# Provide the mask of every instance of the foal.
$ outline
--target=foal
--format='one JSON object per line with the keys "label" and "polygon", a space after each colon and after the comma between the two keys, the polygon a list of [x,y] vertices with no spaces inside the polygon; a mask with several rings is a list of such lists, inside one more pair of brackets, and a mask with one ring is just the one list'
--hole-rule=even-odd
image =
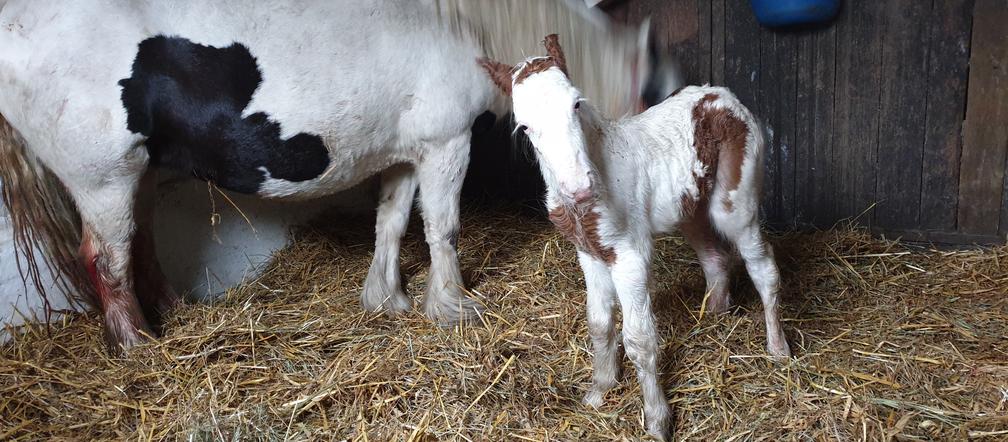
{"label": "foal", "polygon": [[649,433],[664,441],[670,434],[670,412],[656,372],[659,345],[649,295],[649,272],[654,235],[680,229],[699,257],[707,282],[707,309],[718,314],[729,308],[729,251],[732,246],[740,253],[764,304],[768,353],[785,359],[791,353],[781,329],[777,305],[779,276],[771,248],[761,233],[757,217],[765,139],[756,119],[727,88],[689,86],[641,114],[611,122],[601,117],[571,83],[557,35],[549,35],[544,42],[548,56],[531,58],[514,67],[486,59],[478,60],[501,90],[512,96],[515,121],[532,142],[548,189],[546,203],[551,221],[576,246],[587,287],[587,319],[594,350],[593,384],[583,401],[594,408],[601,405],[605,392],[614,385],[620,363],[612,313],[617,300],[623,312],[623,343],[641,384]]}

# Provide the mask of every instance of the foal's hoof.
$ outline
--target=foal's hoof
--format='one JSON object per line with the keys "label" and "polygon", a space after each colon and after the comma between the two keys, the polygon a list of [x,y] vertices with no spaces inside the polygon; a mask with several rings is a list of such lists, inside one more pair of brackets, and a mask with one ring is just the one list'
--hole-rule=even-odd
{"label": "foal's hoof", "polygon": [[666,441],[671,439],[672,431],[672,421],[670,413],[665,415],[665,416],[650,420],[647,424],[648,430],[648,434],[653,438],[660,441]]}
{"label": "foal's hoof", "polygon": [[594,389],[590,389],[585,395],[582,401],[583,404],[594,409],[599,409],[602,405],[604,401],[605,392],[599,391]]}
{"label": "foal's hoof", "polygon": [[716,295],[711,295],[707,300],[705,310],[712,315],[720,315],[728,312],[731,306],[730,297],[728,294],[722,296]]}
{"label": "foal's hoof", "polygon": [[781,340],[780,342],[774,343],[768,342],[767,349],[768,352],[775,360],[783,362],[789,360],[791,356],[791,352],[789,346],[785,340]]}

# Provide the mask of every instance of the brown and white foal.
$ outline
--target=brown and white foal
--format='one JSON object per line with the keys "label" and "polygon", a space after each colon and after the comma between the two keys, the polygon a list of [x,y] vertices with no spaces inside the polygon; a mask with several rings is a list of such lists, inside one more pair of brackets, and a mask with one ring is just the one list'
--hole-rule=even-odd
{"label": "brown and white foal", "polygon": [[729,254],[732,247],[740,254],[764,304],[768,352],[775,357],[789,357],[790,351],[781,328],[778,310],[779,274],[771,248],[762,235],[757,217],[765,140],[758,122],[728,89],[689,86],[641,114],[614,121],[603,119],[572,84],[566,73],[566,63],[555,34],[544,41],[549,56],[530,58],[514,67],[486,59],[478,60],[498,86],[512,97],[515,121],[532,142],[548,189],[546,200],[551,220],[576,247],[587,286],[587,319],[594,350],[593,385],[583,401],[594,408],[602,404],[604,393],[614,385],[620,363],[612,313],[618,300],[623,313],[623,344],[634,365],[643,392],[648,431],[661,440],[670,436],[670,412],[656,372],[659,345],[649,294],[649,275],[654,235],[680,229],[698,255],[707,281],[709,311],[724,312],[729,305]]}

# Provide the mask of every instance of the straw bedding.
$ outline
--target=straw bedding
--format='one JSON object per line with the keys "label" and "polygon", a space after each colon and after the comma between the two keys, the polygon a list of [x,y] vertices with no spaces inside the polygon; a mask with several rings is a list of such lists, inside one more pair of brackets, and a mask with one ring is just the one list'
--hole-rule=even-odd
{"label": "straw bedding", "polygon": [[[74,315],[59,324],[21,328],[15,341],[0,348],[0,439],[261,440],[637,440],[644,437],[639,393],[631,365],[625,361],[621,382],[598,412],[579,405],[590,380],[590,351],[583,314],[584,290],[572,248],[533,210],[511,208],[479,209],[464,216],[460,248],[463,268],[473,295],[489,306],[481,325],[439,329],[416,312],[395,319],[360,312],[357,296],[372,253],[372,218],[338,216],[296,233],[296,243],[281,251],[261,277],[231,291],[216,305],[188,305],[170,319],[164,337],[112,359],[105,352],[99,321],[92,315]],[[861,231],[843,230],[773,237],[785,285],[781,313],[796,358],[782,365],[766,358],[761,306],[746,278],[738,277],[733,297],[740,308],[717,318],[700,312],[704,283],[693,252],[676,236],[661,239],[656,246],[654,300],[664,341],[661,376],[677,417],[676,440],[1008,440],[1008,248],[943,252],[872,239]],[[414,219],[402,253],[409,294],[420,295],[428,261],[419,221]]]}

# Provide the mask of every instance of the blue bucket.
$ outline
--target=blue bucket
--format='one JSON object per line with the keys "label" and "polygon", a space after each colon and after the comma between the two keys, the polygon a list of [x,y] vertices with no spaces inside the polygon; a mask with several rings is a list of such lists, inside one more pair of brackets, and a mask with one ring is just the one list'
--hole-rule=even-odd
{"label": "blue bucket", "polygon": [[753,10],[757,18],[762,25],[770,27],[812,24],[828,21],[835,17],[840,8],[840,0],[750,0]]}

